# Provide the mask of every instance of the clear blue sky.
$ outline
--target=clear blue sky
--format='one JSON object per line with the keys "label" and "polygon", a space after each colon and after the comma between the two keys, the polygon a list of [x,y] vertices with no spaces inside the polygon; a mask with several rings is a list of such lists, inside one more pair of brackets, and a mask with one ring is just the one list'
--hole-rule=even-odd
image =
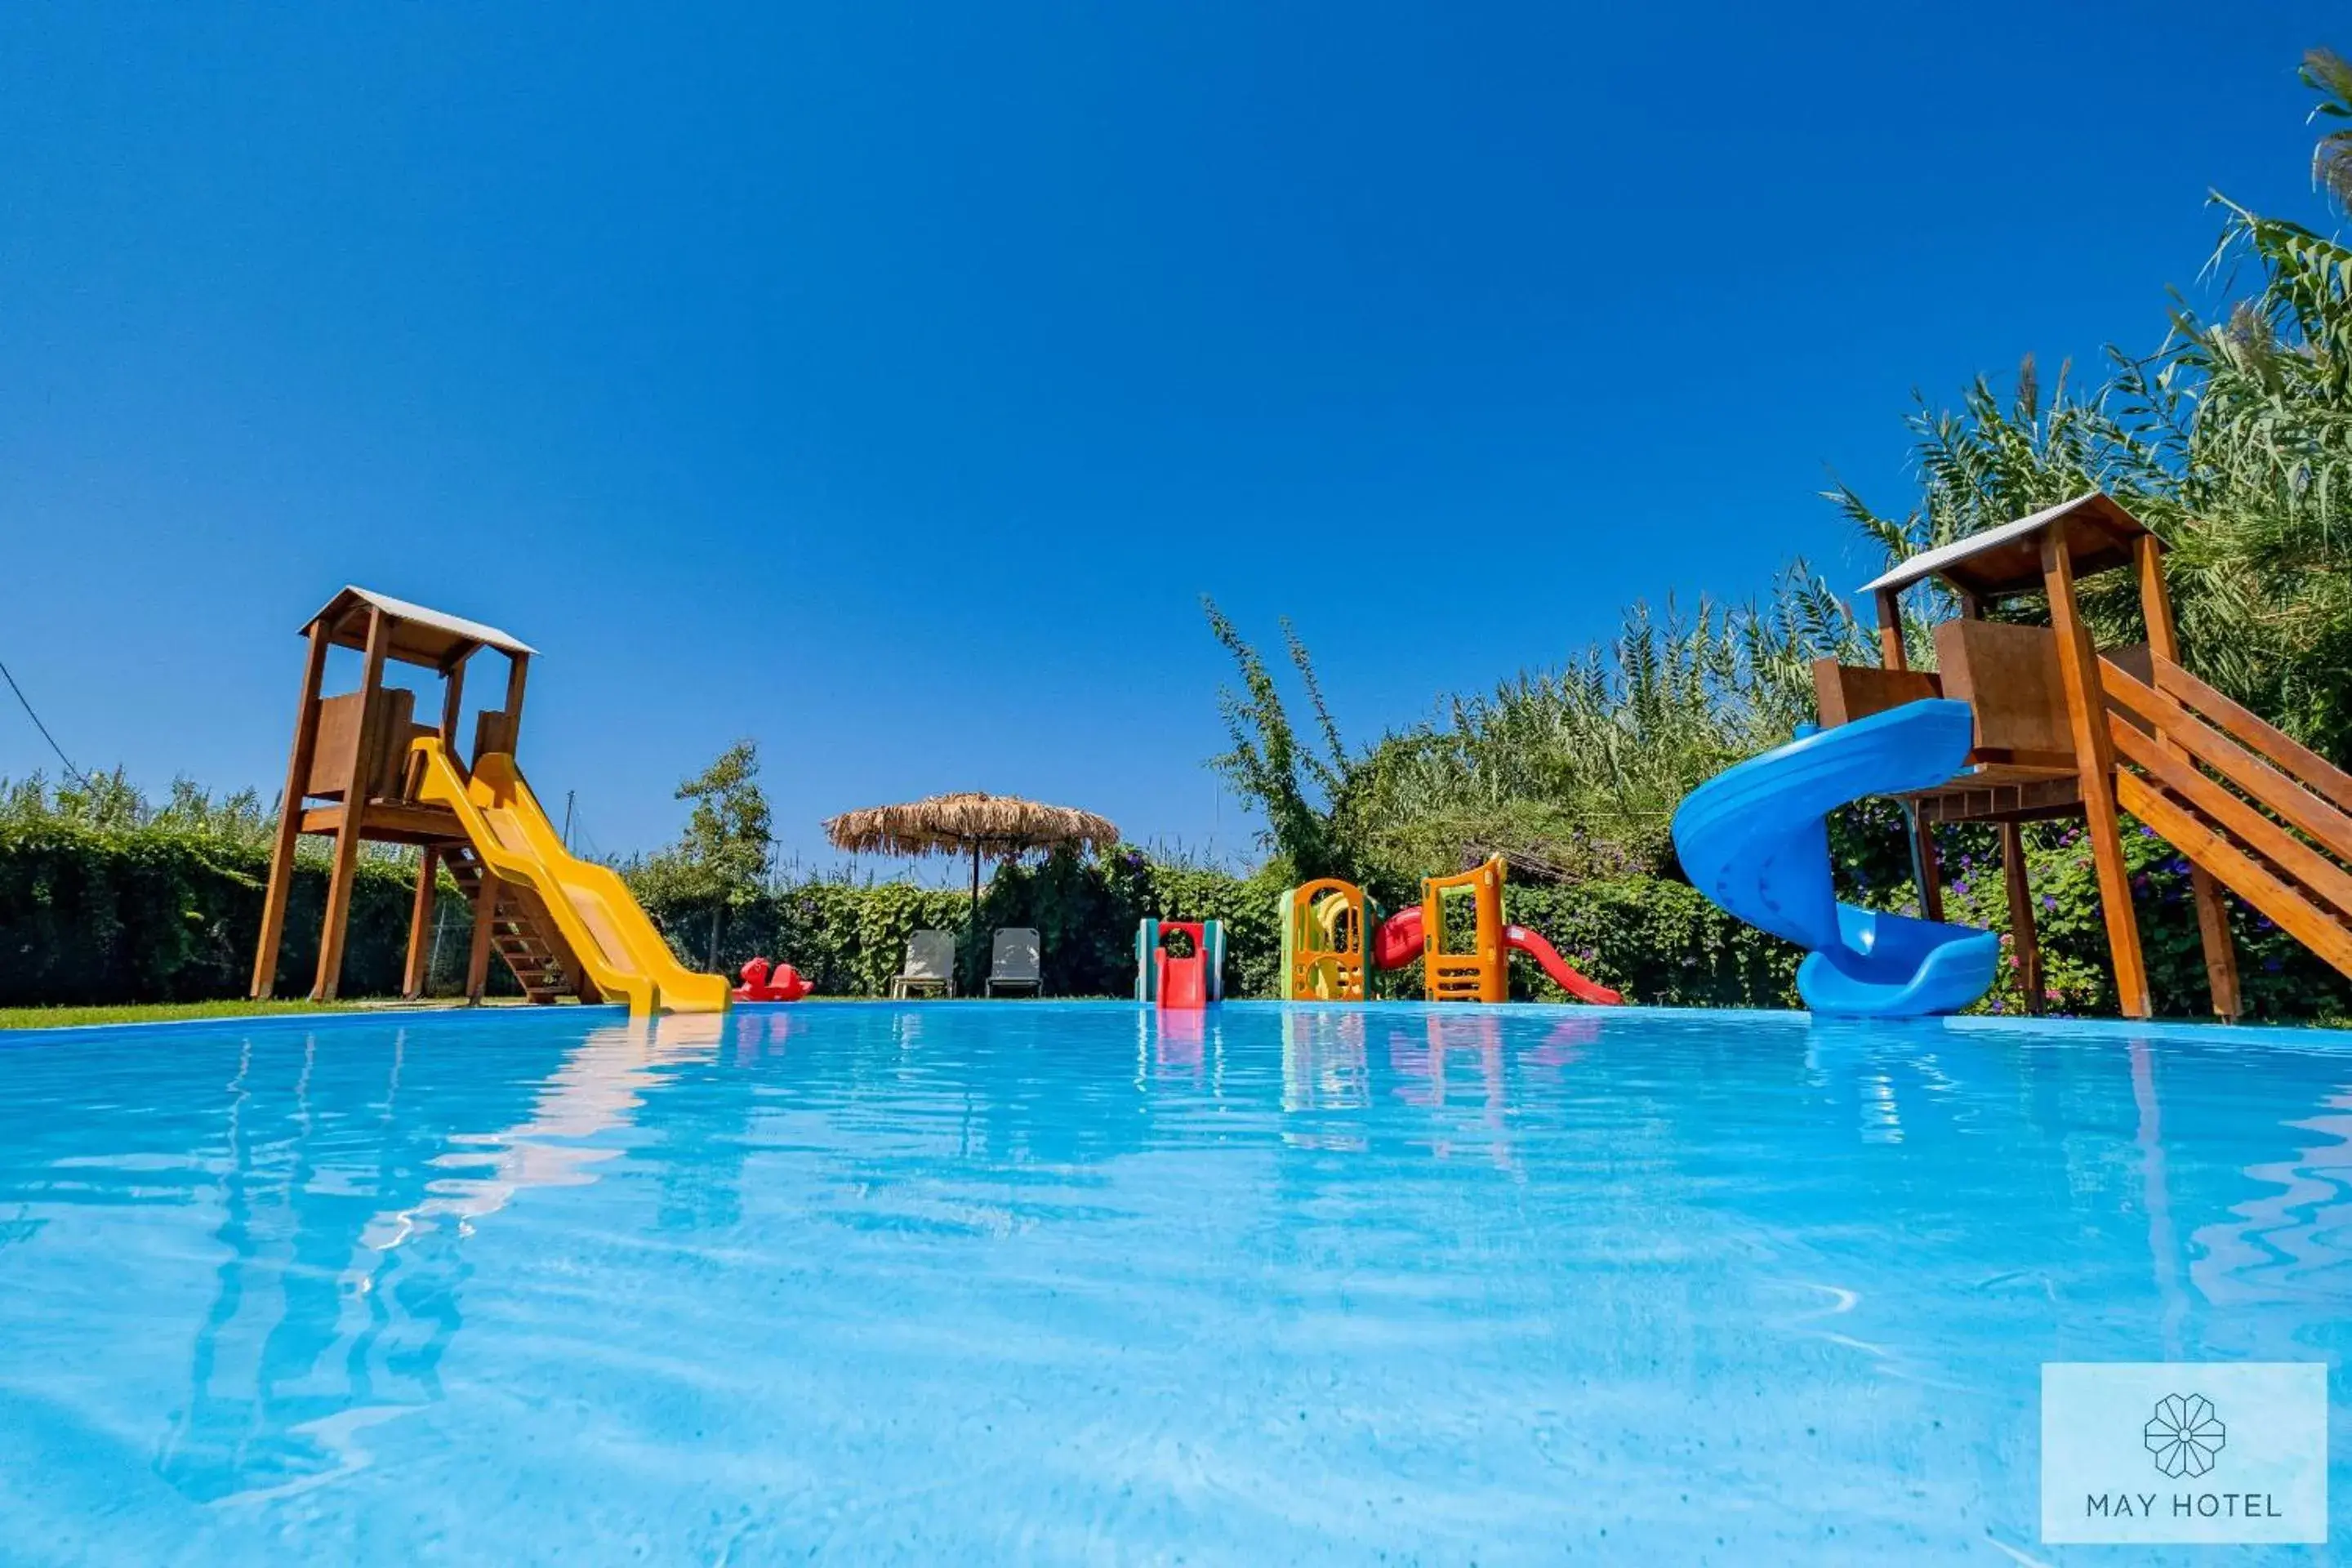
{"label": "clear blue sky", "polygon": [[[16,0],[0,26],[0,650],[78,763],[275,790],[300,666],[295,627],[347,580],[499,624],[540,646],[522,760],[545,796],[575,789],[600,848],[650,847],[676,831],[675,783],[739,735],[760,741],[784,847],[812,853],[829,812],[954,787],[1014,791],[1103,810],[1136,837],[1240,848],[1241,828],[1202,763],[1223,742],[1213,694],[1227,672],[1196,607],[1205,590],[1267,642],[1287,612],[1318,652],[1343,727],[1359,741],[1422,715],[1437,694],[1561,658],[1641,596],[1751,594],[1798,552],[1849,583],[1869,568],[1816,492],[1829,468],[1900,505],[1908,394],[2160,334],[2166,284],[2189,284],[2218,227],[2205,192],[2311,216],[2299,52],[2352,34],[2321,5],[1616,6],[1381,5],[107,6]],[[0,710],[0,775],[45,765],[45,748],[14,705]]]}

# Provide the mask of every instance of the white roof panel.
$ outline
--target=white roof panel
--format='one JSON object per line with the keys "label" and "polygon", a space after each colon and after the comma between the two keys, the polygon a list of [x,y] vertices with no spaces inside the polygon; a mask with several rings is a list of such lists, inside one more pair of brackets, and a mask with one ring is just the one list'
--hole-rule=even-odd
{"label": "white roof panel", "polygon": [[452,637],[485,645],[510,654],[535,655],[537,650],[499,628],[354,585],[348,585],[312,617],[312,624],[333,609],[347,595],[352,596],[398,619],[439,630]]}
{"label": "white roof panel", "polygon": [[1904,587],[1935,574],[1957,562],[2032,533],[2070,510],[2102,494],[2094,490],[2042,510],[1910,557],[1856,591],[1866,595],[1883,589]]}

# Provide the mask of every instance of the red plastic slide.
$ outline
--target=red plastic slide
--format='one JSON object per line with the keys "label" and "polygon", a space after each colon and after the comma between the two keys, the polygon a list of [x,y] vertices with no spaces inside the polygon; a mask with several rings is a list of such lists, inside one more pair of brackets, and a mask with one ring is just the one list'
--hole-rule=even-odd
{"label": "red plastic slide", "polygon": [[1200,952],[1180,958],[1162,951],[1153,954],[1157,967],[1157,995],[1160,1007],[1175,1009],[1201,1009],[1206,1007],[1205,962]]}
{"label": "red plastic slide", "polygon": [[1514,924],[1505,927],[1505,943],[1530,956],[1559,986],[1581,1002],[1595,1005],[1617,1005],[1622,1003],[1620,993],[1592,982],[1561,959],[1546,939],[1532,931]]}
{"label": "red plastic slide", "polygon": [[[1507,925],[1504,933],[1505,944],[1531,957],[1555,983],[1578,1000],[1591,1005],[1620,1005],[1622,999],[1619,993],[1592,982],[1563,960],[1543,936],[1519,925]],[[1381,969],[1400,969],[1423,955],[1423,930],[1421,906],[1412,904],[1392,915],[1375,931],[1373,959]]]}
{"label": "red plastic slide", "polygon": [[1402,968],[1422,956],[1424,943],[1422,908],[1417,904],[1406,907],[1386,920],[1376,931],[1374,940],[1374,959],[1381,969]]}

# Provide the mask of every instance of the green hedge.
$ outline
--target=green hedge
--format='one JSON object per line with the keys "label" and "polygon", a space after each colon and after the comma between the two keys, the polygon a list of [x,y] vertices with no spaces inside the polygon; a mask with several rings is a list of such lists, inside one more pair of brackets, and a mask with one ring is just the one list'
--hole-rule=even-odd
{"label": "green hedge", "polygon": [[[1688,884],[1644,876],[1564,886],[1506,884],[1506,916],[1547,938],[1564,959],[1589,977],[1621,992],[1628,1002],[1675,1006],[1797,1006],[1793,982],[1801,951],[1723,912]],[[1567,999],[1532,963],[1522,960],[1512,963],[1512,994],[1550,1002]]]}
{"label": "green hedge", "polygon": [[[0,1005],[91,1005],[217,999],[245,995],[250,977],[268,867],[268,848],[209,834],[151,826],[105,830],[56,820],[32,824],[0,823]],[[342,990],[349,995],[393,994],[401,983],[415,872],[411,864],[371,858],[360,864],[346,947]],[[323,858],[306,858],[298,866],[278,973],[280,995],[307,994],[315,973],[327,870]],[[439,973],[446,986],[459,984],[469,930],[455,884],[444,883],[443,897],[454,912]]]}
{"label": "green hedge", "polygon": [[[1033,925],[1041,931],[1049,994],[1123,995],[1133,984],[1132,935],[1140,918],[1223,920],[1228,927],[1228,986],[1235,996],[1272,995],[1277,963],[1279,879],[1162,864],[1124,848],[1095,861],[1063,856],[1001,871],[984,890],[977,935],[966,931],[966,895],[899,884],[814,880],[778,889],[718,916],[718,963],[730,973],[754,952],[793,963],[827,995],[883,994],[916,929],[961,932],[964,983],[985,972],[987,931]],[[54,821],[0,825],[0,1005],[205,1000],[244,994],[258,921],[268,850],[250,840],[160,826],[102,829]],[[1726,916],[1683,882],[1632,876],[1566,886],[1512,883],[1505,892],[1507,916],[1544,934],[1571,963],[1641,1004],[1696,1006],[1793,1006],[1797,950]],[[2078,1015],[2115,1010],[2094,875],[2078,828],[2033,828],[2031,852],[2051,1010]],[[2201,957],[2185,863],[2163,842],[2132,828],[2127,842],[2145,949],[2160,1014],[2195,1018],[2207,1011]],[[2352,984],[2276,928],[2232,900],[2248,1016],[2276,1020],[2352,1017]],[[390,994],[400,984],[413,870],[394,859],[362,861],[344,970],[346,995]],[[1991,833],[1962,829],[1943,835],[1951,918],[2005,931],[2007,904]],[[279,969],[280,994],[306,993],[315,966],[324,859],[306,858],[299,868]],[[648,908],[690,963],[709,960],[713,909],[652,899]],[[461,983],[467,924],[464,905],[445,876],[436,991],[447,994]],[[1903,907],[1911,890],[1874,841],[1871,860],[1848,859],[1846,896]],[[1556,1001],[1561,994],[1528,963],[1512,964],[1514,995]],[[1983,1007],[2014,1013],[2023,1005],[2011,968]],[[1418,994],[1418,967],[1379,977],[1381,994]]]}
{"label": "green hedge", "polygon": [[[1094,862],[1064,856],[1001,871],[983,891],[977,930],[970,931],[968,895],[887,882],[860,886],[820,879],[782,889],[747,908],[726,910],[718,922],[717,963],[730,973],[754,953],[792,963],[826,995],[876,995],[885,993],[913,931],[941,928],[961,935],[959,973],[965,988],[986,972],[988,933],[1002,927],[1034,927],[1041,932],[1045,990],[1059,995],[1122,995],[1133,987],[1133,937],[1141,918],[1220,920],[1227,926],[1226,984],[1234,996],[1272,996],[1278,978],[1280,879],[1166,865],[1123,848]],[[1796,950],[1724,915],[1685,883],[1633,878],[1568,887],[1507,887],[1507,914],[1547,935],[1570,962],[1640,1002],[1672,1005],[1792,1005]],[[711,906],[666,903],[655,897],[648,907],[692,963],[710,962]],[[1555,1001],[1563,996],[1528,963],[1513,965],[1514,994]],[[1380,976],[1381,994],[1419,995],[1419,967]]]}
{"label": "green hedge", "polygon": [[963,989],[986,973],[989,933],[1003,927],[1033,927],[1040,931],[1045,990],[1058,995],[1123,995],[1132,991],[1133,940],[1139,919],[1219,919],[1228,925],[1227,981],[1236,994],[1271,994],[1277,963],[1276,882],[1154,862],[1138,852],[1121,850],[1094,861],[1058,854],[1038,864],[1003,868],[982,890],[978,923],[972,927],[968,894],[892,882],[858,885],[819,879],[775,889],[747,906],[719,911],[713,949],[714,911],[709,904],[667,900],[652,879],[638,882],[641,897],[685,958],[731,973],[754,953],[793,963],[825,995],[879,995],[901,965],[908,937],[919,929],[948,930],[960,935],[959,973]]}
{"label": "green hedge", "polygon": [[[2045,1008],[2067,1015],[2114,1015],[2116,1000],[2095,868],[2080,824],[2029,826],[2027,857],[2044,972]],[[2168,843],[2126,816],[2123,845],[2134,890],[2134,906],[2156,1011],[2160,1017],[2210,1017],[2210,1003],[2188,862]],[[2268,920],[2232,896],[2224,895],[2233,931],[2243,1015],[2248,1021],[2342,1022],[2352,1017],[2352,982]],[[2009,933],[2006,888],[1993,829],[1945,830],[1938,839],[1947,879],[1946,918]],[[2024,1002],[2011,947],[2006,943],[2000,981],[1979,1011],[2016,1013]]]}

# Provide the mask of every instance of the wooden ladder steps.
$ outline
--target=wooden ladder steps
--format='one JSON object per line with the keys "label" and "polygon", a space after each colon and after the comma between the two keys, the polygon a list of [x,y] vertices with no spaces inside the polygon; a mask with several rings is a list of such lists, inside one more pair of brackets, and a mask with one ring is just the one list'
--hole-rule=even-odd
{"label": "wooden ladder steps", "polygon": [[[491,945],[534,1004],[546,1004],[579,995],[579,987],[565,967],[559,944],[547,933],[536,901],[526,890],[492,878],[495,901],[491,915]],[[470,902],[478,903],[487,868],[469,845],[444,852],[445,862]]]}
{"label": "wooden ladder steps", "polygon": [[[2157,660],[2153,686],[2110,661],[2102,674],[2110,704],[2108,725],[2118,764],[2115,778],[2117,803],[2269,919],[2342,972],[2352,974],[2352,822],[2342,808],[2347,781],[2331,766],[2166,661]],[[2183,704],[2186,696],[2225,722],[2217,723]]]}

